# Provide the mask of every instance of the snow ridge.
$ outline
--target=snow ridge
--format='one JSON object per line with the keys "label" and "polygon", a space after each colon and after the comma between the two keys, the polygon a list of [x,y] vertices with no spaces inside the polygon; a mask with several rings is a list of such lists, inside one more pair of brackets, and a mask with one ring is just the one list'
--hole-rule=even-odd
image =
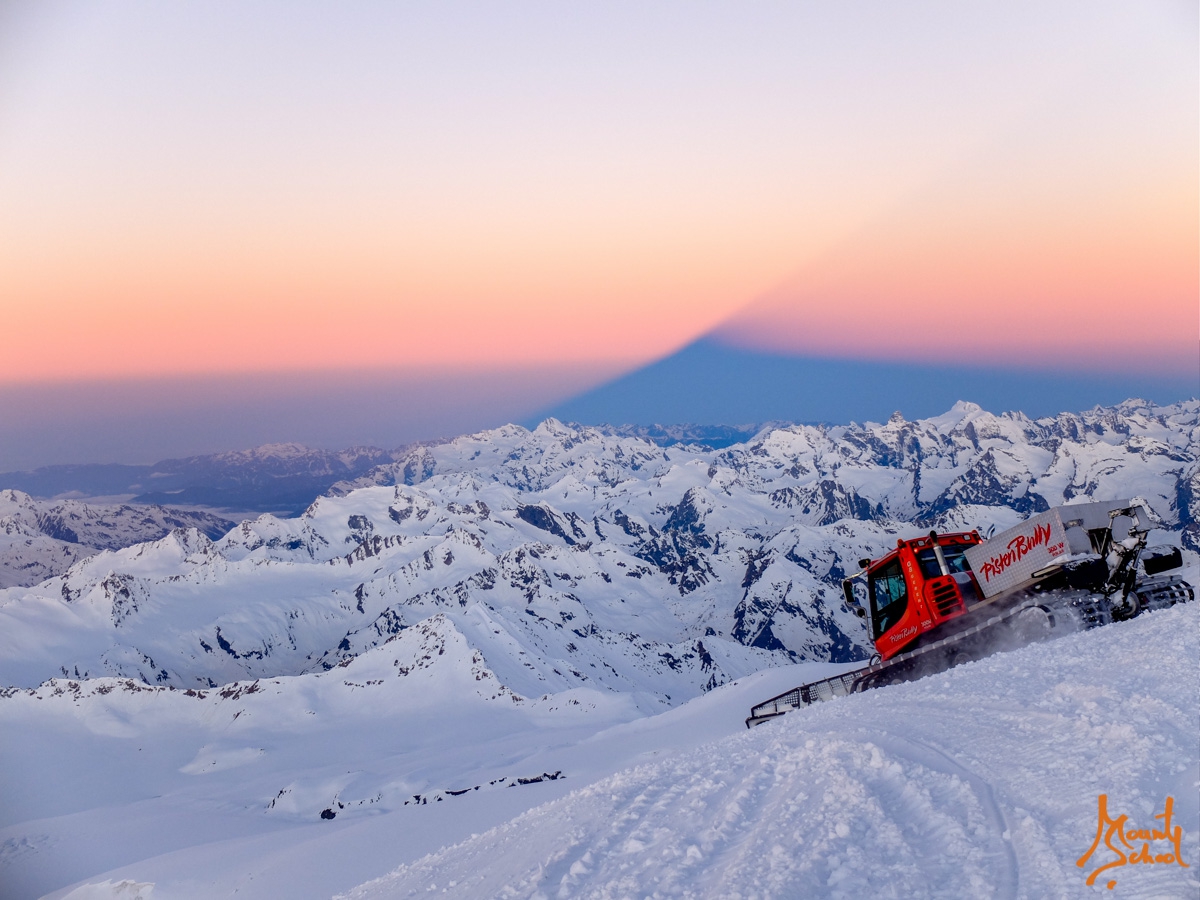
{"label": "snow ridge", "polygon": [[437,615],[447,618],[513,693],[530,698],[586,686],[630,694],[649,709],[678,703],[764,666],[802,660],[852,661],[868,655],[861,626],[841,605],[840,581],[860,557],[877,555],[899,535],[923,529],[1003,528],[1039,510],[1064,502],[1132,495],[1144,497],[1170,530],[1158,536],[1195,550],[1200,509],[1200,402],[1161,407],[1130,400],[1118,407],[1033,421],[1017,413],[996,416],[966,402],[933,419],[831,427],[770,427],[743,444],[715,450],[686,443],[663,447],[645,438],[548,420],[532,431],[512,425],[420,448],[317,500],[296,520],[261,515],[214,541],[193,530],[79,560],[66,572],[35,587],[0,591],[0,683],[30,687],[52,677],[117,677],[185,689],[328,670]]}
{"label": "snow ridge", "polygon": [[154,505],[97,505],[69,499],[53,501],[37,500],[20,490],[0,489],[0,587],[33,585],[64,572],[73,564],[102,550],[113,550],[147,541],[157,540],[177,528],[193,528],[209,537],[218,537],[226,533],[235,523],[206,512],[176,509]]}

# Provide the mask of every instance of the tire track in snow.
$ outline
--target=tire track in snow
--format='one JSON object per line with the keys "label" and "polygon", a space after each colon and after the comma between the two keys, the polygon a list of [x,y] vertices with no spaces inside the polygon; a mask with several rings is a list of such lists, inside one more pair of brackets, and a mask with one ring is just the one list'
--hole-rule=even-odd
{"label": "tire track in snow", "polygon": [[1012,834],[1009,823],[997,798],[995,785],[989,780],[961,764],[938,747],[914,738],[893,733],[872,732],[870,740],[896,754],[903,754],[903,748],[909,748],[908,756],[921,762],[925,767],[962,778],[971,785],[993,827],[996,848],[990,852],[993,857],[1003,861],[1006,876],[997,880],[997,898],[1017,898],[1020,894],[1020,871],[1019,862],[1011,841],[1003,836]]}
{"label": "tire track in snow", "polygon": [[[987,855],[974,848],[969,831],[978,829],[983,813],[971,815],[969,791],[955,774],[932,779],[935,767],[915,766],[903,755],[889,760],[877,742],[856,739],[848,734],[813,734],[803,744],[780,737],[764,755],[779,761],[776,790],[768,794],[764,804],[744,817],[745,836],[722,868],[713,896],[766,896],[797,896],[818,893],[831,897],[886,896],[899,890],[901,896],[1007,896],[996,891],[987,866]],[[940,865],[937,851],[943,844],[959,851],[954,866]],[[890,869],[889,876],[879,876],[879,869]]]}
{"label": "tire track in snow", "polygon": [[[1194,788],[1197,756],[1193,736],[1200,674],[1191,655],[1200,609],[1191,607],[1064,639],[1051,657],[1032,647],[962,666],[952,673],[822,705],[754,729],[613,775],[532,811],[480,837],[432,855],[350,895],[370,899],[424,895],[434,881],[462,878],[452,896],[612,898],[635,897],[741,900],[777,898],[1027,898],[1084,896],[1092,894],[1075,862],[1096,833],[1096,792],[1107,790],[1121,811],[1148,823],[1168,791],[1179,790],[1176,815],[1185,833],[1184,857],[1194,866],[1196,802],[1179,787]],[[1120,872],[1123,897],[1194,896],[1197,883],[1190,871],[1158,867]]]}
{"label": "tire track in snow", "polygon": [[[573,891],[582,876],[596,877],[599,871],[614,868],[611,860],[643,854],[647,846],[653,844],[659,836],[651,833],[651,826],[646,823],[657,820],[655,815],[672,806],[674,801],[686,790],[683,784],[660,778],[648,784],[634,782],[635,796],[615,814],[605,833],[580,855],[572,847],[551,865],[546,866],[537,874],[536,883],[555,891],[556,896],[574,896]],[[610,794],[609,802],[618,800],[619,794]],[[618,869],[627,869],[630,864],[626,861]],[[609,863],[606,867],[599,863]]]}

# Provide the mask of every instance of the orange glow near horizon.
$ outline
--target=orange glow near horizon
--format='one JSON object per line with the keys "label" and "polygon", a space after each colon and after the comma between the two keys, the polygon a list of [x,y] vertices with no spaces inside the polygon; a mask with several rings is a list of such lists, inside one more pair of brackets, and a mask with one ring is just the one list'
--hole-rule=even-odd
{"label": "orange glow near horizon", "polygon": [[735,345],[792,354],[1197,377],[1200,358],[1200,180],[1188,146],[1166,146],[1144,156],[1145,170],[1127,170],[1117,164],[1125,148],[1111,141],[1088,161],[1098,172],[1069,157],[1056,159],[1024,138],[968,159],[731,317],[716,330],[720,339]]}
{"label": "orange glow near horizon", "polygon": [[186,2],[165,6],[122,0],[100,12],[57,3],[16,5],[0,35],[0,384],[211,373],[581,365],[609,372],[647,362],[706,335],[785,353],[1179,373],[1194,369],[1198,334],[1197,56],[1191,14],[1162,3],[979,8],[878,4],[869,16],[839,8],[768,8],[749,18],[734,5],[611,12],[529,7],[517,12],[366,8],[351,13],[303,3],[284,21],[268,6]]}
{"label": "orange glow near horizon", "polygon": [[203,257],[115,265],[109,260],[6,278],[5,291],[24,299],[10,308],[8,332],[19,336],[0,361],[0,380],[38,380],[76,377],[305,368],[456,366],[470,368],[570,362],[636,364],[683,344],[714,326],[731,312],[730,297],[748,297],[762,284],[756,273],[772,263],[745,264],[738,253],[699,253],[688,247],[661,247],[653,254],[639,248],[605,248],[591,254],[559,252],[546,264],[537,264],[530,249],[464,251],[458,267],[439,257],[446,248],[432,246],[422,259],[386,260],[360,253],[302,259],[300,252],[279,264],[265,259],[206,266]]}

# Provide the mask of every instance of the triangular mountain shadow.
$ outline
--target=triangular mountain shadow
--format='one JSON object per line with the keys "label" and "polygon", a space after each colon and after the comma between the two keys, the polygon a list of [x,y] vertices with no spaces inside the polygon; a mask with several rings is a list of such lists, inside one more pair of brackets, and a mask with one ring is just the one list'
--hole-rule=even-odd
{"label": "triangular mountain shadow", "polygon": [[1082,372],[930,365],[789,356],[732,347],[704,338],[666,357],[548,409],[530,422],[549,416],[583,424],[658,423],[747,423],[775,421],[845,423],[851,421],[886,421],[895,410],[912,419],[941,414],[959,400],[969,400],[993,412],[1019,410],[1034,417],[1115,404],[1134,396],[1165,404],[1197,395],[1197,384],[1189,378],[1090,374]]}

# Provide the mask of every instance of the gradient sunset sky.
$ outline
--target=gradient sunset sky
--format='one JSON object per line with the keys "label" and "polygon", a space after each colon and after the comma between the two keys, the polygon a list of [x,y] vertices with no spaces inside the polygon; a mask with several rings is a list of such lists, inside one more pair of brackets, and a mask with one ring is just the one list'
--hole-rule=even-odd
{"label": "gradient sunset sky", "polygon": [[576,372],[572,388],[663,356],[704,335],[743,348],[859,359],[1195,374],[1200,333],[1200,69],[1195,2],[410,4],[278,2],[64,3],[41,0],[0,5],[0,390],[144,378],[224,377],[233,373],[484,372],[543,366]]}

